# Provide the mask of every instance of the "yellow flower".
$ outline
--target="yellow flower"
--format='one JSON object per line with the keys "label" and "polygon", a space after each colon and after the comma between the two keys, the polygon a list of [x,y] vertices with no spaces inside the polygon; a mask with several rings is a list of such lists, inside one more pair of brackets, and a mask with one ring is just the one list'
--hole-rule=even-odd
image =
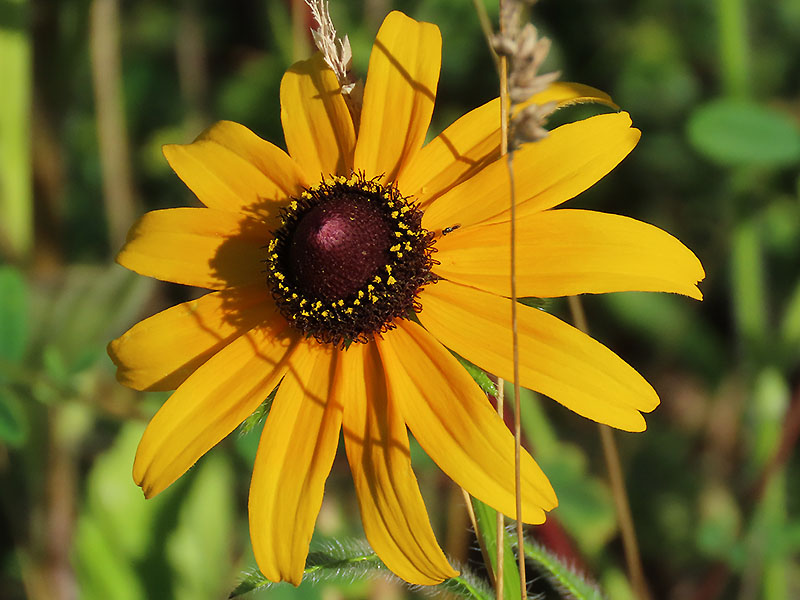
{"label": "yellow flower", "polygon": [[[151,421],[138,447],[133,476],[149,498],[165,489],[251,414],[280,383],[262,433],[251,482],[249,505],[251,540],[259,567],[269,579],[299,583],[341,428],[368,541],[389,568],[408,582],[432,585],[456,574],[436,543],[409,459],[407,427],[442,470],[474,496],[509,515],[515,514],[513,438],[484,395],[450,351],[501,377],[512,377],[509,284],[509,181],[505,159],[499,159],[499,99],[468,113],[424,147],[440,71],[441,39],[437,28],[394,11],[384,21],[372,50],[360,121],[355,127],[334,75],[319,55],[293,66],[281,80],[281,116],[288,154],[234,122],[218,122],[191,144],[164,147],[170,165],[205,206],[148,212],[131,230],[117,262],[145,276],[215,290],[142,321],[108,346],[122,383],[138,390],[176,390]],[[596,183],[632,150],[640,136],[625,112],[601,115],[555,129],[545,140],[518,149],[514,158],[518,233],[518,291],[521,296],[549,297],[630,290],[676,292],[700,299],[696,283],[705,276],[697,258],[675,238],[657,228],[629,218],[583,210],[551,209]],[[519,305],[520,384],[549,396],[582,416],[631,432],[646,428],[641,412],[654,410],[659,398],[639,374],[603,345],[541,310]],[[522,520],[539,524],[558,501],[547,479],[529,454],[522,454]],[[611,101],[599,91],[575,84],[556,84],[533,99],[538,102]]]}

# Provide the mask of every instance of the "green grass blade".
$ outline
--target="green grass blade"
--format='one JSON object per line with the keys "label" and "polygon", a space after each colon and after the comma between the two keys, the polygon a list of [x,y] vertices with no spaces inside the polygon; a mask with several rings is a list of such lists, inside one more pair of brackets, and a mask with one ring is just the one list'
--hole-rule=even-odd
{"label": "green grass blade", "polygon": [[[493,572],[497,573],[497,534],[497,511],[473,497],[473,508],[481,537],[492,567]],[[505,542],[503,557],[503,594],[504,600],[517,600],[520,595],[520,579],[516,556],[513,550],[511,536],[505,534],[504,538]]]}

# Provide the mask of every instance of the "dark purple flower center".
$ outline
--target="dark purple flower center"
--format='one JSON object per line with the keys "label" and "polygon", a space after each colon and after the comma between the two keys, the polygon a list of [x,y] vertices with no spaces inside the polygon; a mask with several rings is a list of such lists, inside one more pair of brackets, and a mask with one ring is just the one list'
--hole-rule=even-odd
{"label": "dark purple flower center", "polygon": [[336,300],[350,296],[367,283],[388,262],[392,232],[380,210],[357,195],[339,197],[311,208],[300,220],[289,245],[288,265],[290,272],[304,291],[314,297],[326,300]]}
{"label": "dark purple flower center", "polygon": [[267,278],[278,307],[291,324],[319,342],[345,347],[352,342],[365,342],[394,327],[396,318],[406,318],[422,309],[416,297],[420,287],[437,280],[431,269],[435,262],[432,258],[434,235],[421,227],[422,212],[393,186],[384,186],[357,173],[349,178],[337,177],[305,190],[300,197],[292,199],[281,215],[281,225],[268,245]]}

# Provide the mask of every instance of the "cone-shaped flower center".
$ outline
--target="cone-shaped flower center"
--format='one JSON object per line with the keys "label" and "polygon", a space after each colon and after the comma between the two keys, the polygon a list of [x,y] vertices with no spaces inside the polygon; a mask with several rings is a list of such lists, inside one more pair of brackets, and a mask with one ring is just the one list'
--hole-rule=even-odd
{"label": "cone-shaped flower center", "polygon": [[359,174],[349,178],[339,177],[310,188],[291,201],[281,214],[282,224],[268,246],[267,273],[274,297],[283,315],[298,329],[321,342],[344,347],[351,342],[368,342],[373,334],[380,334],[394,327],[394,319],[407,317],[421,308],[415,297],[422,286],[436,280],[431,271],[434,236],[421,227],[422,212],[394,187],[385,187]]}
{"label": "cone-shaped flower center", "polygon": [[289,270],[302,290],[311,296],[330,301],[348,297],[365,285],[388,261],[392,234],[390,227],[378,208],[365,201],[359,194],[347,194],[311,208],[300,220],[290,243],[288,262]]}

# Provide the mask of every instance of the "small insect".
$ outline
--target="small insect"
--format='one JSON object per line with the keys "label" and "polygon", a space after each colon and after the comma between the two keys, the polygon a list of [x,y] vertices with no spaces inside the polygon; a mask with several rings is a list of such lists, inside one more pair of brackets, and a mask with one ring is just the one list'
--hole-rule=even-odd
{"label": "small insect", "polygon": [[461,224],[455,224],[442,229],[442,234],[443,236],[453,232],[461,227]]}

